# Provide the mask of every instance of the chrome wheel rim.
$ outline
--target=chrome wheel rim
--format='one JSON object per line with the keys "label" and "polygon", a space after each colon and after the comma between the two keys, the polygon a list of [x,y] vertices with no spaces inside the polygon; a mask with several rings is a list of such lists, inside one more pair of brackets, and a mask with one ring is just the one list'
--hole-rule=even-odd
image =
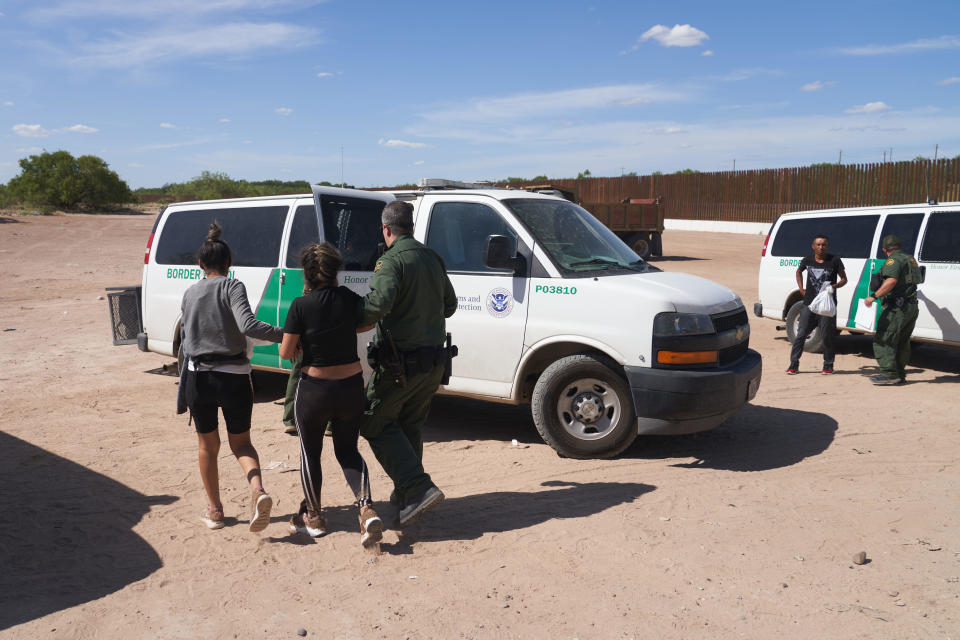
{"label": "chrome wheel rim", "polygon": [[622,410],[621,398],[609,384],[602,380],[594,378],[583,378],[572,381],[563,387],[557,405],[557,415],[566,432],[577,439],[584,440],[595,440],[605,437],[619,421]]}

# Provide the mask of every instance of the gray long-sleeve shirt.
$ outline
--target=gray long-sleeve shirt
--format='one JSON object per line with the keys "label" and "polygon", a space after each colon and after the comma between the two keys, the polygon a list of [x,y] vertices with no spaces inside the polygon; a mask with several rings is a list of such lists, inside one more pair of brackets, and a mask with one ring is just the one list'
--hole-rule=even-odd
{"label": "gray long-sleeve shirt", "polygon": [[215,276],[201,280],[190,287],[184,294],[181,306],[182,313],[181,336],[184,354],[189,357],[208,354],[229,355],[242,354],[245,362],[246,341],[244,336],[275,342],[282,341],[282,329],[256,319],[252,311],[242,282],[222,276]]}

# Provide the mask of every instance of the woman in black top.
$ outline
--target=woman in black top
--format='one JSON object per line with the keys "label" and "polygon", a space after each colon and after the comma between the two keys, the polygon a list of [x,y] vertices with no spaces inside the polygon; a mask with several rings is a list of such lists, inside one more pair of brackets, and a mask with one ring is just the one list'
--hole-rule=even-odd
{"label": "woman in black top", "polygon": [[301,479],[305,496],[299,512],[290,522],[291,531],[305,531],[313,537],[324,535],[327,526],[321,515],[321,452],[328,421],[332,428],[335,453],[360,510],[361,543],[370,547],[382,539],[383,524],[371,505],[369,478],[367,467],[357,448],[359,432],[365,402],[361,365],[357,354],[356,333],[366,330],[356,328],[362,314],[363,298],[347,288],[336,284],[342,260],[336,248],[327,242],[305,247],[301,260],[304,272],[304,295],[292,301],[284,327],[279,356],[289,361],[302,348],[302,368],[294,403],[294,416],[301,446]]}

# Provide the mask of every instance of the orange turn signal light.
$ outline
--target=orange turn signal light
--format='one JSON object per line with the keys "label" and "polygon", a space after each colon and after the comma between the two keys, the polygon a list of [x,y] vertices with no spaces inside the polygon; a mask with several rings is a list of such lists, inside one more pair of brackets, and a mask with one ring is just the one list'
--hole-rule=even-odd
{"label": "orange turn signal light", "polygon": [[712,364],[718,362],[718,351],[714,350],[710,351],[699,351],[681,352],[660,350],[657,354],[657,360],[659,364],[678,365],[703,364]]}

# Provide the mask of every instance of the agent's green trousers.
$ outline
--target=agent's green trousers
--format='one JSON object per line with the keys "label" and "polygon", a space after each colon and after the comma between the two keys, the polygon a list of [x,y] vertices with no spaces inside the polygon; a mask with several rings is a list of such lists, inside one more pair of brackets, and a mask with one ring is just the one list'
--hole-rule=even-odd
{"label": "agent's green trousers", "polygon": [[421,430],[427,419],[431,402],[443,376],[443,365],[438,365],[428,372],[409,377],[405,387],[398,386],[390,375],[379,369],[374,370],[367,385],[366,392],[367,406],[360,432],[367,439],[376,458],[393,482],[396,493],[402,504],[418,496],[433,484],[422,465],[423,444]]}
{"label": "agent's green trousers", "polygon": [[297,353],[291,362],[293,366],[288,379],[284,402],[283,419],[283,424],[290,426],[295,426],[294,409],[294,403],[297,386],[300,376],[302,365],[302,353]]}
{"label": "agent's green trousers", "polygon": [[882,374],[892,379],[896,378],[905,379],[905,369],[910,359],[910,338],[918,316],[918,304],[907,304],[898,308],[892,304],[884,307],[879,318],[873,344],[874,354]]}

